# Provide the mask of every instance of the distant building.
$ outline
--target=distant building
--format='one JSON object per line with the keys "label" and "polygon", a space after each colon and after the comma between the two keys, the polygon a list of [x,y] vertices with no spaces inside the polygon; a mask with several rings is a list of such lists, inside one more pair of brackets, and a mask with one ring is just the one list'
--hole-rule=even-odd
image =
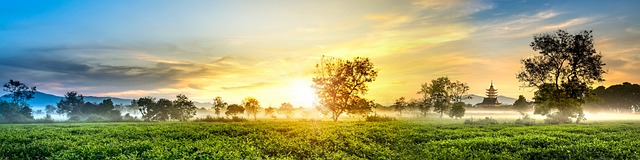
{"label": "distant building", "polygon": [[488,90],[487,88],[486,95],[487,97],[483,99],[483,102],[476,105],[478,107],[500,107],[501,105],[502,104],[498,102],[497,95],[497,89],[494,89],[493,83],[491,80],[491,84],[489,88]]}

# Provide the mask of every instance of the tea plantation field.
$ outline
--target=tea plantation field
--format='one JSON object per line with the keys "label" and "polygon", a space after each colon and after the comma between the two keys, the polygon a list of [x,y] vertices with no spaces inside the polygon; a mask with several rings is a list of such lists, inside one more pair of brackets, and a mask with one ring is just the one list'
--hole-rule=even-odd
{"label": "tea plantation field", "polygon": [[176,159],[180,158],[191,159],[595,159],[640,159],[640,122],[618,122],[591,124],[547,125],[526,126],[510,124],[485,125],[443,124],[413,121],[371,122],[275,122],[266,121],[262,122],[243,122],[225,123],[217,122],[107,123],[66,123],[44,124],[0,124],[0,159]]}

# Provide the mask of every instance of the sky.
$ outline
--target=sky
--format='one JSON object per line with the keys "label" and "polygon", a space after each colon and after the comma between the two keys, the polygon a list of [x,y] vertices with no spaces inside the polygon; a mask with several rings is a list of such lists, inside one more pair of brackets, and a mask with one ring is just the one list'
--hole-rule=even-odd
{"label": "sky", "polygon": [[380,71],[376,81],[369,84],[368,97],[382,104],[389,104],[399,97],[417,98],[421,84],[443,76],[466,83],[470,86],[469,94],[484,95],[492,80],[499,95],[514,97],[521,95],[531,99],[534,89],[519,87],[524,84],[516,79],[516,74],[521,68],[520,60],[537,54],[529,46],[534,34],[551,32],[560,29],[573,33],[583,30],[593,30],[596,50],[602,54],[608,72],[604,77],[606,81],[594,85],[610,85],[625,82],[640,83],[640,9],[640,1],[545,1],[541,1],[397,0],[327,0],[315,1],[281,0],[252,1],[244,0],[191,0],[187,1],[143,0],[46,1],[0,0],[0,80],[14,79],[38,88],[42,92],[60,95],[70,91],[76,91],[84,95],[136,98],[149,96],[172,99],[178,94],[183,94],[196,101],[211,102],[215,95],[230,103],[238,103],[248,95],[257,98],[263,107],[276,106],[288,101],[297,106],[311,107],[314,93],[310,87],[316,64],[323,55],[349,59],[357,56],[368,57]]}

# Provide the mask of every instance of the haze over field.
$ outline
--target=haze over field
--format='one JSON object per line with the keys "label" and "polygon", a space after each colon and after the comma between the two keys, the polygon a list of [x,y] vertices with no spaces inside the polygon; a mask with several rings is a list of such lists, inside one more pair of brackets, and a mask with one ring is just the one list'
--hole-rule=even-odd
{"label": "haze over field", "polygon": [[471,94],[482,95],[492,79],[501,96],[516,97],[521,94],[532,98],[532,88],[522,89],[514,74],[521,68],[519,60],[535,53],[528,45],[533,34],[565,29],[571,32],[583,29],[594,30],[595,48],[602,53],[608,74],[604,75],[606,86],[623,82],[639,83],[640,21],[639,1],[435,1],[428,0],[402,1],[261,1],[159,1],[26,1],[4,2],[0,6],[0,80],[15,79],[38,87],[39,91],[60,95],[73,90],[86,95],[118,97],[132,99],[147,96],[171,98],[177,94],[185,94],[195,101],[210,102],[213,97],[220,96],[233,103],[238,103],[246,96],[256,97],[265,106],[289,102],[296,106],[310,106],[314,99],[310,88],[314,67],[322,55],[346,58],[357,56],[369,57],[381,71],[376,81],[370,84],[370,90],[367,96],[379,103],[390,104],[399,96],[416,98],[420,84],[438,77],[446,76],[469,84]]}

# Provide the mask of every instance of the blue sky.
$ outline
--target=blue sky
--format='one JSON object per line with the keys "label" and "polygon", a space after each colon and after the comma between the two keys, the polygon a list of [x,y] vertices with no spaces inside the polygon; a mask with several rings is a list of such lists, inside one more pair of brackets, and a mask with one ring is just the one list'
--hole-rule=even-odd
{"label": "blue sky", "polygon": [[522,89],[515,76],[520,67],[519,60],[535,54],[529,46],[533,34],[550,32],[561,28],[575,33],[580,30],[594,30],[597,51],[602,53],[609,72],[605,77],[607,81],[596,85],[608,85],[626,82],[639,83],[640,37],[640,14],[636,6],[640,6],[640,1],[438,1],[432,0],[410,1],[172,1],[153,0],[141,1],[105,0],[87,1],[0,1],[0,79],[16,79],[38,87],[41,91],[61,95],[69,91],[76,91],[86,95],[113,96],[128,98],[151,96],[171,98],[178,94],[184,94],[198,101],[209,101],[217,95],[235,103],[247,96],[254,96],[267,105],[277,105],[285,101],[304,106],[310,104],[309,87],[315,64],[322,55],[350,58],[356,56],[369,56],[381,71],[377,81],[371,84],[368,96],[383,104],[401,96],[416,98],[420,84],[442,76],[468,83],[471,88],[470,93],[482,94],[492,79],[502,95],[516,97],[521,94],[531,98],[531,89]]}

